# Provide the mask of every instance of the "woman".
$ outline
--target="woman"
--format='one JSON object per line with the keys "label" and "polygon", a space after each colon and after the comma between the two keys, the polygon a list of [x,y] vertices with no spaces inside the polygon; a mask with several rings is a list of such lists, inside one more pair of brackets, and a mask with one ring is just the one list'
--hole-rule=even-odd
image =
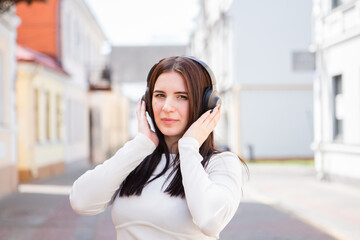
{"label": "woman", "polygon": [[[75,212],[85,215],[94,215],[102,212],[112,204],[112,217],[117,233],[117,239],[218,239],[221,231],[229,222],[237,210],[241,198],[242,170],[245,165],[234,153],[215,150],[213,131],[221,116],[220,104],[210,110],[203,99],[204,91],[214,90],[212,74],[205,64],[191,57],[170,57],[162,60],[150,70],[147,81],[148,86],[144,99],[140,101],[137,108],[138,134],[134,139],[128,142],[112,157],[92,170],[88,171],[75,181],[70,196],[71,205]],[[154,123],[155,132],[151,130],[146,117],[146,109]]]}

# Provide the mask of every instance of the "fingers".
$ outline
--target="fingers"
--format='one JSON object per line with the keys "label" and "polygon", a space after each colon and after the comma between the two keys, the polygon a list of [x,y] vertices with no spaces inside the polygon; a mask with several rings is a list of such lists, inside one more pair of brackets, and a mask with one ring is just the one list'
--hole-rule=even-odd
{"label": "fingers", "polygon": [[221,110],[219,109],[211,120],[208,125],[210,129],[211,127],[212,131],[216,126],[219,120],[220,120],[221,114]]}
{"label": "fingers", "polygon": [[198,121],[200,124],[207,120],[208,120],[209,116],[210,118],[210,119],[215,116],[216,112],[219,110],[220,106],[219,104],[218,106],[217,106],[214,108],[207,111],[201,115],[199,119],[198,120]]}
{"label": "fingers", "polygon": [[138,121],[138,128],[140,131],[144,130],[144,125],[148,124],[147,123],[146,116],[146,109],[145,102],[141,100],[139,100],[137,108],[136,113]]}
{"label": "fingers", "polygon": [[199,119],[197,121],[201,124],[208,118],[211,113],[212,110],[209,110],[202,114]]}
{"label": "fingers", "polygon": [[213,125],[215,122],[215,126],[218,120],[219,120],[221,115],[220,106],[218,106],[216,107],[210,111],[209,115],[207,115],[203,122],[203,124],[207,126],[209,125]]}
{"label": "fingers", "polygon": [[141,99],[138,103],[137,107],[136,112],[137,119],[139,119],[140,108],[141,104]]}
{"label": "fingers", "polygon": [[220,118],[221,114],[220,107],[217,107],[212,110],[210,110],[206,112],[196,121],[188,128],[184,135],[186,137],[192,137],[196,139],[199,143],[200,147],[209,135],[215,128]]}
{"label": "fingers", "polygon": [[146,117],[146,110],[145,101],[141,100],[140,112],[141,114],[142,119],[145,119]]}

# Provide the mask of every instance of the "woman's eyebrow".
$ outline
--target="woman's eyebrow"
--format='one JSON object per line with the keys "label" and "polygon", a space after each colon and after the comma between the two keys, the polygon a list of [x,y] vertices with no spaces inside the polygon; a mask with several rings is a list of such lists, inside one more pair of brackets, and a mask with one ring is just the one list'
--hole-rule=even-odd
{"label": "woman's eyebrow", "polygon": [[164,93],[164,91],[160,90],[155,90],[152,92],[157,92]]}
{"label": "woman's eyebrow", "polygon": [[[188,92],[186,91],[178,91],[174,93],[177,94],[184,94],[188,95]],[[152,92],[157,93],[155,92],[160,93],[165,93],[165,91],[159,90],[155,90]]]}

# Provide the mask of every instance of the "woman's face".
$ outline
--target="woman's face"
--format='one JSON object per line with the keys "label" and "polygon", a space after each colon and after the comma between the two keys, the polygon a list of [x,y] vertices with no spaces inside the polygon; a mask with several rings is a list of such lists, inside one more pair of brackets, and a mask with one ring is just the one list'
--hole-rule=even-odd
{"label": "woman's face", "polygon": [[155,83],[152,99],[152,106],[154,115],[155,123],[165,137],[165,141],[169,144],[169,142],[173,143],[180,139],[184,133],[189,120],[189,107],[188,92],[186,88],[185,83],[181,75],[176,72],[167,72],[161,74],[157,79]]}

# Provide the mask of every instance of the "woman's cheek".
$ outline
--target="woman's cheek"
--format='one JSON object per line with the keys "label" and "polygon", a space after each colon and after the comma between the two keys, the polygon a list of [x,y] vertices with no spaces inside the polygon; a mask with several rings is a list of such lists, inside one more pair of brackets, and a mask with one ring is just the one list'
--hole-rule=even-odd
{"label": "woman's cheek", "polygon": [[160,113],[159,108],[159,103],[157,101],[153,101],[153,102],[152,106],[155,120],[156,124],[158,122],[159,114]]}
{"label": "woman's cheek", "polygon": [[154,112],[158,112],[159,105],[157,101],[153,101],[153,110]]}

